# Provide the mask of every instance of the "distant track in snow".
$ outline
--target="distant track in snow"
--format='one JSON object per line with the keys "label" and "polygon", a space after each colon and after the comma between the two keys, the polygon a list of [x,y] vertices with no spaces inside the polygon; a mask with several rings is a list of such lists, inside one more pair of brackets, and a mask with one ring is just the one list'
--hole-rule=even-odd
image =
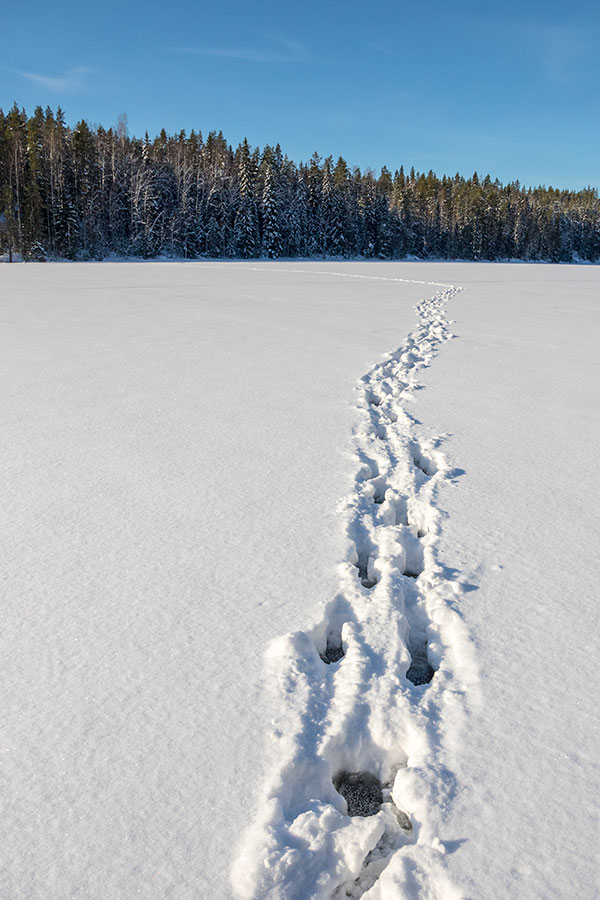
{"label": "distant track in snow", "polygon": [[[456,292],[463,289],[458,288],[451,284],[433,281],[427,281],[411,279],[393,278],[386,276],[382,276],[364,275],[356,273],[348,273],[331,270],[312,270],[300,269],[278,268],[274,266],[269,270],[275,272],[299,274],[314,274],[347,278],[352,278],[373,281],[381,281],[442,287]],[[253,266],[236,263],[236,268],[241,268],[250,271],[267,271],[266,266]],[[205,264],[187,263],[187,265],[192,265],[198,268],[225,268],[227,264]],[[267,264],[271,266],[273,261]]]}
{"label": "distant track in snow", "polygon": [[[273,775],[266,786],[256,823],[250,827],[233,870],[233,885],[242,897],[254,900],[329,900],[369,898],[459,897],[444,874],[442,845],[435,830],[433,810],[446,804],[452,781],[440,755],[440,722],[461,692],[456,686],[458,668],[462,687],[473,669],[461,622],[452,605],[458,590],[435,557],[442,516],[435,503],[440,483],[459,474],[449,467],[441,450],[441,440],[424,436],[424,427],[410,414],[420,372],[452,336],[445,305],[462,288],[433,282],[413,282],[442,288],[417,306],[419,324],[400,347],[362,377],[357,388],[361,421],[354,438],[357,466],[354,490],[339,508],[346,532],[346,557],[340,568],[340,590],[313,631],[289,634],[273,642],[267,653],[267,677],[281,701],[272,736]],[[408,280],[312,270],[308,273],[404,282]]]}

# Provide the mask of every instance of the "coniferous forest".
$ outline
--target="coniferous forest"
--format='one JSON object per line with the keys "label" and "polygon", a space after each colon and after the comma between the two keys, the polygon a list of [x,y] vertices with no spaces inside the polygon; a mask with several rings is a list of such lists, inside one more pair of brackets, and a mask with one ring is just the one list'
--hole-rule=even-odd
{"label": "coniferous forest", "polygon": [[322,159],[315,153],[308,162],[295,164],[276,147],[252,148],[246,140],[233,150],[220,132],[167,135],[164,130],[155,139],[129,137],[124,119],[114,128],[90,127],[83,119],[73,128],[66,125],[63,111],[37,108],[30,117],[15,104],[6,115],[0,109],[0,254],[11,259],[17,254],[28,260],[63,258],[75,260],[102,259],[110,255],[140,257],[319,257],[508,259],[567,261],[600,260],[600,199],[592,187],[576,192],[543,187],[523,188],[518,181],[505,185],[487,175],[466,178],[383,168],[379,175],[350,166],[342,157]]}

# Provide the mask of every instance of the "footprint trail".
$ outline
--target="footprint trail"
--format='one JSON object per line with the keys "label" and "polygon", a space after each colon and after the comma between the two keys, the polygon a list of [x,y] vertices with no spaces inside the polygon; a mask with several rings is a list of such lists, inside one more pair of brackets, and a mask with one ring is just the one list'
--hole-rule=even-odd
{"label": "footprint trail", "polygon": [[339,567],[339,594],[331,600],[320,623],[312,631],[286,635],[272,644],[267,655],[267,676],[280,698],[272,738],[273,775],[264,789],[259,815],[246,834],[233,871],[233,883],[240,896],[252,900],[329,900],[415,896],[455,896],[445,874],[436,827],[452,786],[443,758],[441,726],[448,695],[460,697],[455,683],[467,684],[474,667],[469,657],[468,637],[453,604],[460,587],[447,579],[436,557],[442,518],[436,504],[439,485],[453,475],[441,449],[441,439],[432,439],[410,413],[421,370],[430,364],[442,345],[453,337],[445,307],[460,288],[437,284],[438,292],[418,305],[419,324],[398,350],[384,358],[360,380],[356,395],[361,420],[354,437],[357,466],[355,488],[339,507],[346,534],[345,560]]}

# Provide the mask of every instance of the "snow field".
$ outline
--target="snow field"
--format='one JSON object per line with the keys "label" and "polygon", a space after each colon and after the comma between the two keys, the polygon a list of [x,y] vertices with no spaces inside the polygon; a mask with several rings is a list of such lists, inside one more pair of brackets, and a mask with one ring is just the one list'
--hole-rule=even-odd
{"label": "snow field", "polygon": [[600,321],[596,268],[531,265],[317,263],[274,264],[128,263],[0,266],[2,335],[3,603],[3,784],[1,897],[14,898],[232,898],[231,873],[239,895],[264,900],[345,897],[485,900],[598,897],[599,724],[596,697],[598,550],[598,393],[597,338]]}

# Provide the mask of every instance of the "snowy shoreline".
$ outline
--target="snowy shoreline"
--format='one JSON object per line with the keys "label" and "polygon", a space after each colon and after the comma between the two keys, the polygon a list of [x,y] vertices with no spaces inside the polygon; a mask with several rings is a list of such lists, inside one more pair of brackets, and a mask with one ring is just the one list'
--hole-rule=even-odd
{"label": "snowy shoreline", "polygon": [[[90,259],[76,260],[60,257],[49,257],[44,260],[25,260],[16,253],[11,264],[26,263],[36,265],[48,263],[70,263],[78,265],[84,263],[148,263],[175,262],[191,264],[212,263],[216,264],[251,263],[273,264],[282,263],[359,263],[372,266],[416,263],[425,265],[438,264],[450,265],[455,264],[474,265],[519,265],[534,266],[538,265],[575,266],[600,266],[600,261],[580,259],[553,261],[549,259],[540,259],[530,260],[518,258],[481,259],[407,256],[397,259],[376,259],[358,256],[352,257],[331,256],[295,257],[287,257],[281,256],[276,258],[264,257],[196,257],[158,256],[149,258],[143,257],[121,256],[109,255],[101,259]],[[0,254],[0,263],[8,263],[8,254]]]}

